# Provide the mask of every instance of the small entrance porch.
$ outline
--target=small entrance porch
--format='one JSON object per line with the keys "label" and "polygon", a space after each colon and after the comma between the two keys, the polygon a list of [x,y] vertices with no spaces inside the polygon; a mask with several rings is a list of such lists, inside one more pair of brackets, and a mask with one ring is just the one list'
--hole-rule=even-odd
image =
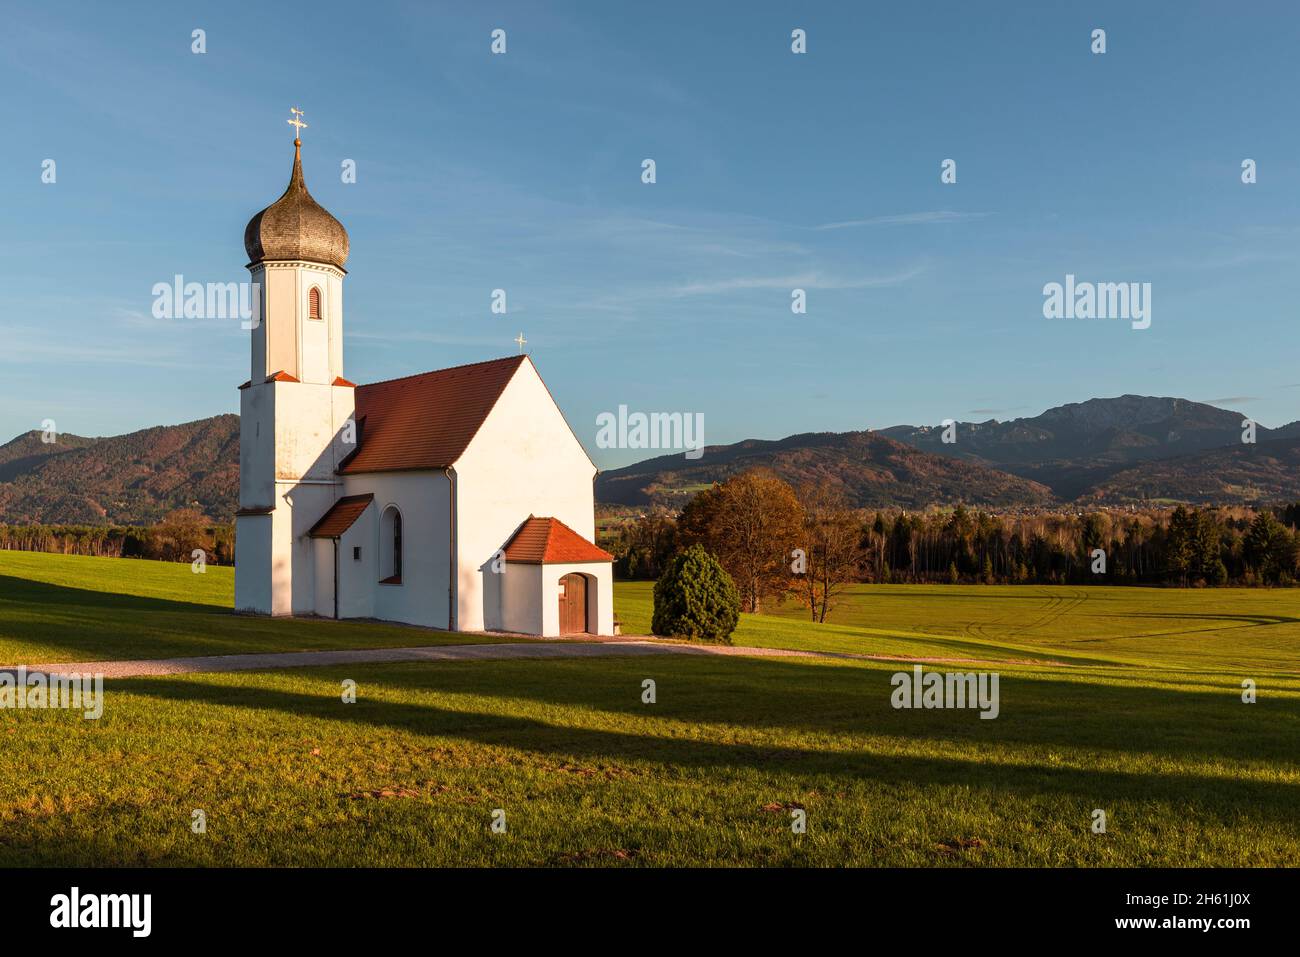
{"label": "small entrance porch", "polygon": [[501,619],[507,631],[551,637],[613,634],[612,581],[612,557],[556,519],[530,517],[515,533],[505,547],[500,592],[502,604]]}

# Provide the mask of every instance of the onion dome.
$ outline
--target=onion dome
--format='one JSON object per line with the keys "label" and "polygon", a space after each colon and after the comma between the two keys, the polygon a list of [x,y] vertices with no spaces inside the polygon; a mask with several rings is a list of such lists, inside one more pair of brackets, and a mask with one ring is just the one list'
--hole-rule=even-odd
{"label": "onion dome", "polygon": [[274,203],[255,215],[245,229],[244,245],[251,264],[271,260],[299,260],[327,264],[342,269],[349,255],[349,236],[342,224],[312,198],[306,187],[301,164],[301,140],[294,139],[295,153],[290,182],[283,195]]}

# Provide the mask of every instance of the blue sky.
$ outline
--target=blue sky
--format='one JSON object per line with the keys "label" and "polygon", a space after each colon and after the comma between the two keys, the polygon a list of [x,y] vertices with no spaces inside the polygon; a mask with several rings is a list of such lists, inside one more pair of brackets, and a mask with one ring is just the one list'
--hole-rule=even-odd
{"label": "blue sky", "polygon": [[[1289,4],[1089,3],[907,4],[903,10],[861,3],[311,4],[53,3],[10,11],[0,42],[3,210],[0,225],[0,442],[51,417],[61,431],[100,436],[236,410],[248,363],[247,333],[234,321],[153,319],[151,287],[179,273],[196,282],[244,280],[243,225],[285,188],[292,154],[289,106],[305,110],[304,166],[311,193],[349,228],[352,246],[345,289],[346,375],[361,383],[513,353],[519,331],[573,426],[603,468],[651,454],[595,448],[596,415],[625,404],[633,410],[703,412],[708,443],[955,419],[1012,418],[1095,396],[1141,393],[1219,402],[1273,427],[1300,417],[1300,330],[1296,285],[1300,255],[1299,11]],[[1085,281],[1152,283],[1152,323],[1044,319],[1042,287],[1070,273]],[[490,293],[507,289],[509,315],[491,314]],[[791,314],[790,291],[807,289],[808,314]],[[808,54],[790,53],[790,31],[807,30]],[[491,55],[489,33],[507,30],[507,54]],[[1258,184],[1241,184],[1242,159],[1258,162]],[[1107,53],[1090,53],[1090,31],[1107,30]],[[943,159],[957,160],[957,184],[939,182]],[[645,157],[657,161],[657,184],[640,182]],[[57,184],[41,183],[43,159],[57,161]],[[193,29],[206,30],[207,54],[191,53]],[[341,183],[343,160],[357,161],[357,183]]]}

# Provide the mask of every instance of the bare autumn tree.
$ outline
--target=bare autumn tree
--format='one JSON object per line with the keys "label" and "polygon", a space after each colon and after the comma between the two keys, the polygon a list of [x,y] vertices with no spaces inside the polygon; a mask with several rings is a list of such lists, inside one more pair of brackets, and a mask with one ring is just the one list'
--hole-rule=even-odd
{"label": "bare autumn tree", "polygon": [[787,590],[791,572],[792,552],[802,536],[802,509],[791,487],[768,469],[752,469],[697,494],[684,509],[678,520],[678,534],[683,547],[698,542],[715,555],[734,580],[741,594],[742,609],[748,612],[760,612],[764,600]]}
{"label": "bare autumn tree", "polygon": [[864,555],[862,547],[862,533],[857,517],[842,489],[823,482],[808,481],[800,484],[796,493],[803,512],[803,547],[805,552],[803,574],[796,576],[795,592],[803,605],[809,609],[813,622],[824,622],[847,585],[856,580]]}
{"label": "bare autumn tree", "polygon": [[156,528],[160,551],[166,559],[171,561],[188,560],[194,549],[208,549],[208,538],[205,528],[205,517],[199,512],[192,509],[177,509],[168,513]]}

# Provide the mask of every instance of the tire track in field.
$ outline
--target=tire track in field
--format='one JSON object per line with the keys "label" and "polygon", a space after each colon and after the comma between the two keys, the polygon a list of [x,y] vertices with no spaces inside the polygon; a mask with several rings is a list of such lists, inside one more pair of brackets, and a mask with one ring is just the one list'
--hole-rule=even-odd
{"label": "tire track in field", "polygon": [[1042,628],[1052,624],[1069,614],[1089,600],[1089,595],[1086,590],[1073,592],[1070,596],[1062,599],[1062,604],[1049,615],[1022,630],[1028,630],[1028,628]]}
{"label": "tire track in field", "polygon": [[[978,640],[993,642],[1010,640],[1051,625],[1076,609],[1087,601],[1090,595],[1085,591],[1073,591],[1068,595],[1049,594],[1045,605],[1039,609],[1040,615],[1032,621],[1021,625],[1006,624],[1006,619],[1012,617],[1012,613],[1005,614],[989,622],[968,624],[964,629],[967,635]],[[998,634],[990,634],[989,629],[1002,626]]]}
{"label": "tire track in field", "polygon": [[[989,629],[1004,625],[1007,619],[1014,617],[1015,613],[1009,611],[987,622],[967,624],[963,630],[970,637],[983,641],[995,642],[1004,639],[1005,635],[1017,633],[1014,627],[1007,626],[1006,630],[995,634],[990,634]],[[1053,593],[1049,593],[1045,596],[1048,601],[1039,611],[1050,610],[1060,603],[1062,599]]]}

